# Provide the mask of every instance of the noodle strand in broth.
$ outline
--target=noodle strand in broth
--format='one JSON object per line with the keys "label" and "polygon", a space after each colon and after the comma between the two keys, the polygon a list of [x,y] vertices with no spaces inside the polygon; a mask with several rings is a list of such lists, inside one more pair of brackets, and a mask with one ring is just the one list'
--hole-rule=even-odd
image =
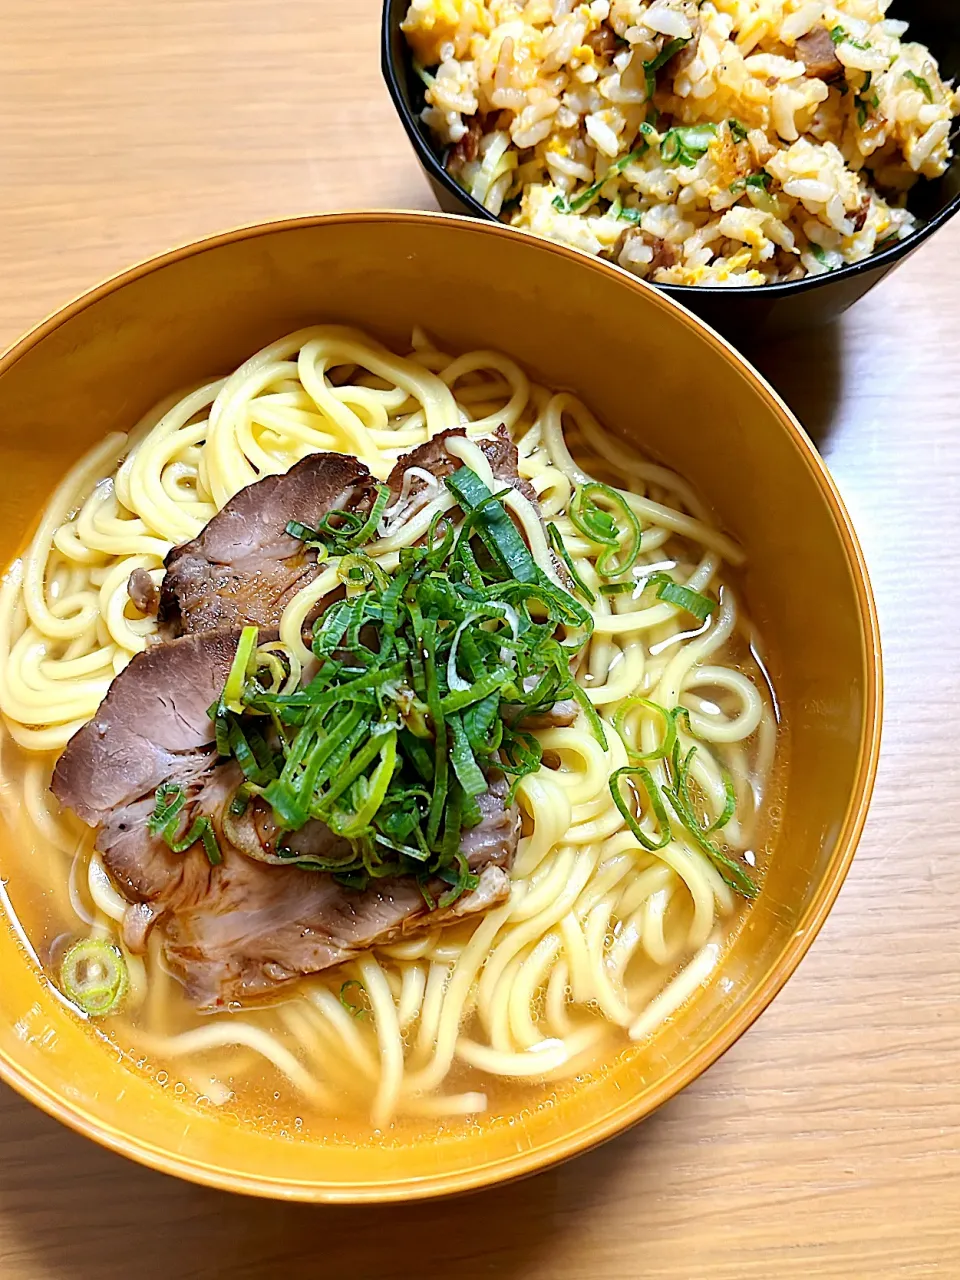
{"label": "noodle strand in broth", "polygon": [[[775,702],[751,653],[754,637],[729,577],[744,560],[683,480],[612,439],[576,397],[535,385],[514,361],[494,351],[446,354],[419,330],[404,357],[355,329],[329,325],[300,330],[258,352],[230,376],[167,399],[131,430],[106,437],[77,464],[52,496],[28,548],[7,573],[0,596],[0,702],[7,817],[32,853],[10,887],[35,948],[45,958],[62,935],[104,937],[123,950],[131,982],[122,1013],[100,1024],[134,1060],[175,1071],[203,1098],[218,1104],[268,1075],[323,1112],[363,1110],[380,1129],[398,1115],[438,1118],[482,1114],[498,1079],[544,1084],[571,1078],[654,1033],[709,977],[742,916],[741,903],[712,858],[679,821],[661,849],[645,849],[614,802],[609,779],[641,755],[657,788],[671,785],[666,761],[655,757],[664,735],[663,711],[688,710],[673,720],[692,783],[711,822],[722,818],[729,776],[737,807],[714,837],[755,866],[754,846],[763,843],[777,729]],[[505,424],[519,448],[519,466],[594,601],[594,631],[578,659],[576,677],[604,724],[608,746],[602,748],[582,712],[571,726],[537,730],[545,765],[518,785],[523,828],[507,900],[478,918],[370,951],[345,965],[299,983],[273,1006],[199,1017],[165,967],[157,929],[143,959],[126,952],[118,929],[128,902],[115,888],[87,828],[58,806],[47,788],[57,754],[97,709],[115,676],[151,642],[157,623],[130,602],[127,579],[141,568],[159,588],[166,553],[196,535],[238,490],[319,450],[354,454],[382,481],[402,454],[448,428],[467,429],[450,449],[495,490],[489,465],[473,441]],[[570,515],[576,489],[597,480],[615,486],[642,527],[635,591],[609,595],[597,566],[605,550]],[[388,510],[365,552],[388,574],[454,499],[441,484],[413,518],[397,523]],[[331,564],[293,599],[282,616],[281,640],[304,664],[311,659],[300,632],[313,606],[338,584]],[[640,600],[644,580],[664,571],[692,591],[716,596],[720,605],[702,622],[668,599]],[[538,512],[512,489],[503,500],[544,574],[560,582]],[[53,892],[42,920],[28,902],[38,886]]]}

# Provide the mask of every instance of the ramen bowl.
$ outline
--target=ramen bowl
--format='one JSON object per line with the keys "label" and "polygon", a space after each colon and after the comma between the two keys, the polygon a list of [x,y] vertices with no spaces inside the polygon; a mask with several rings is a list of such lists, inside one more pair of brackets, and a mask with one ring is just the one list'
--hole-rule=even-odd
{"label": "ramen bowl", "polygon": [[[660,289],[736,341],[815,328],[833,321],[871,290],[960,211],[960,149],[955,145],[953,162],[944,176],[934,181],[921,180],[911,191],[907,206],[921,223],[914,235],[862,261],[825,274],[796,281],[749,287],[657,285]],[[491,221],[496,217],[458,183],[445,169],[445,149],[437,143],[420,117],[424,104],[424,84],[414,67],[412,54],[400,26],[409,8],[409,0],[384,0],[381,51],[382,73],[395,108],[419,162],[442,209]],[[888,17],[910,21],[909,38],[925,45],[938,60],[945,82],[960,76],[960,13],[950,0],[893,0]]]}
{"label": "ramen bowl", "polygon": [[[390,1201],[466,1190],[527,1174],[593,1146],[646,1116],[698,1076],[746,1030],[781,988],[813,941],[842,885],[865,819],[880,744],[881,676],[877,622],[863,559],[843,504],[809,439],[776,394],[721,338],[661,293],[599,261],[495,225],[438,214],[352,213],[275,223],[230,232],[149,261],[85,295],[30,333],[0,361],[0,462],[18,481],[3,488],[0,550],[6,563],[17,554],[38,512],[67,469],[104,434],[129,427],[160,398],[237,364],[276,336],[322,320],[358,325],[402,349],[417,324],[451,349],[505,350],[548,384],[578,391],[609,429],[678,471],[695,486],[722,528],[742,544],[750,564],[742,585],[751,616],[766,639],[771,676],[780,696],[787,775],[779,833],[760,896],[714,972],[657,1034],[555,1092],[543,1105],[508,1108],[465,1126],[333,1129],[310,1140],[193,1102],[103,1044],[42,975],[6,910],[0,920],[0,1076],[46,1111],[105,1146],[161,1170],[229,1190],[307,1201]],[[0,884],[15,902],[23,884],[13,838],[0,828]]]}

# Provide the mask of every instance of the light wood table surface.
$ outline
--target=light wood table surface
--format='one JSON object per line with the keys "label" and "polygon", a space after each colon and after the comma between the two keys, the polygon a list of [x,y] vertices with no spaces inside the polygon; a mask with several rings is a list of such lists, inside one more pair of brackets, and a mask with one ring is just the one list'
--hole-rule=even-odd
{"label": "light wood table surface", "polygon": [[[885,746],[872,816],[846,888],[812,953],[762,1020],[708,1074],[646,1123],[592,1154],[520,1184],[454,1201],[378,1210],[316,1208],[252,1201],[194,1187],[135,1166],[73,1134],[0,1085],[0,1275],[5,1280],[158,1280],[327,1277],[346,1280],[594,1280],[756,1280],[960,1276],[960,754],[956,745],[960,692],[960,223],[923,249],[836,327],[755,355],[822,447],[850,506],[872,570],[884,633],[888,687]],[[282,0],[4,0],[0,8],[0,342],[5,343],[77,293],[141,258],[234,224],[345,207],[433,205],[379,77],[377,0]]]}

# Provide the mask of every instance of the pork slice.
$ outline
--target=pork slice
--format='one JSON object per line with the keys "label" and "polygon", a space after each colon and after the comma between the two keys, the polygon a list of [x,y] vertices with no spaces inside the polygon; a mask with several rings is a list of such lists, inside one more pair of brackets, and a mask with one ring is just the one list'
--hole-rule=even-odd
{"label": "pork slice", "polygon": [[[220,761],[213,745],[214,726],[206,711],[221,693],[235,654],[239,632],[185,636],[153,647],[137,657],[117,677],[93,720],[72,738],[56,767],[52,788],[59,800],[97,830],[96,844],[113,879],[131,903],[122,928],[129,948],[143,951],[150,928],[161,927],[166,958],[200,1008],[211,1009],[268,996],[285,983],[350,959],[363,951],[483,910],[508,895],[510,866],[519,840],[519,812],[506,804],[507,782],[498,776],[480,801],[482,821],[463,835],[463,849],[481,884],[444,910],[430,909],[413,877],[382,879],[361,892],[339,885],[330,874],[256,860],[259,853],[275,854],[279,833],[262,802],[252,803],[251,838],[260,845],[233,844],[235,830],[226,817],[242,775],[236,761]],[[210,818],[223,860],[212,866],[200,841],[180,855],[147,828],[161,782],[176,782],[187,795],[177,833],[180,838],[199,816]],[[349,846],[321,823],[311,822],[283,842],[299,854],[330,857],[346,853]],[[440,881],[429,887],[435,900],[448,887]]]}
{"label": "pork slice", "polygon": [[475,827],[464,830],[461,840],[461,849],[472,872],[480,872],[491,865],[506,870],[511,866],[520,836],[520,819],[517,807],[506,803],[510,785],[502,775],[495,775],[489,781],[488,791],[477,799],[482,819]]}
{"label": "pork slice", "polygon": [[206,1011],[263,999],[290,982],[341,964],[374,947],[386,945],[489,909],[506,898],[509,890],[508,872],[490,863],[482,869],[479,886],[446,909],[428,910],[416,882],[410,878],[383,879],[361,892],[345,888],[328,875],[295,868],[269,867],[232,853],[216,871],[216,897],[176,913],[166,925],[166,958],[196,1005]]}
{"label": "pork slice", "polygon": [[55,767],[51,788],[57,799],[90,825],[99,825],[118,807],[137,801],[185,768],[188,774],[205,763],[214,739],[214,725],[207,710],[221,693],[237,649],[238,631],[184,637],[166,644],[156,645],[135,656],[113,683],[93,718],[71,738]]}
{"label": "pork slice", "polygon": [[845,69],[838,56],[830,31],[825,26],[819,25],[796,41],[796,50],[805,67],[807,77],[820,79],[829,84],[844,79]]}
{"label": "pork slice", "polygon": [[[649,274],[658,270],[675,266],[680,257],[676,247],[660,237],[654,236],[638,227],[630,227],[620,234],[613,250],[614,260],[619,262],[620,255],[628,245],[638,240],[653,249],[653,257],[649,264],[637,264],[636,271],[643,269]],[[628,269],[635,270],[634,266],[630,265]]]}
{"label": "pork slice", "polygon": [[[386,481],[395,500],[402,493],[405,473],[413,467],[430,473],[441,483],[462,466],[462,461],[446,450],[447,441],[466,437],[466,430],[457,428],[443,431],[398,459]],[[494,477],[505,485],[515,488],[532,502],[536,503],[536,494],[528,482],[520,477],[518,469],[518,450],[505,426],[501,425],[492,436],[479,438],[475,440],[489,463]],[[414,505],[416,498],[426,487],[426,481],[419,477],[407,488],[409,501]]]}
{"label": "pork slice", "polygon": [[604,23],[584,38],[583,44],[587,47],[599,58],[612,58],[620,43],[616,34],[609,26]]}
{"label": "pork slice", "polygon": [[[396,523],[409,518],[434,495],[432,488],[421,474],[404,484],[406,473],[412,469],[431,474],[441,483],[464,463],[446,450],[446,441],[467,436],[464,429],[452,429],[442,432],[398,459],[387,480],[395,506],[388,508],[387,519]],[[489,463],[494,478],[522,494],[531,504],[544,525],[536,493],[528,481],[519,475],[518,466],[519,457],[517,448],[505,426],[501,424],[493,435],[475,439]],[[551,561],[557,579],[568,591],[572,585],[566,567],[557,555],[551,551]]]}
{"label": "pork slice", "polygon": [[351,456],[321,452],[304,458],[283,475],[268,476],[244,488],[211,519],[196,540],[173,549],[165,560],[166,573],[161,588],[158,619],[162,636],[168,638],[183,634],[250,625],[275,628],[291,598],[319,573],[315,552],[285,532],[288,522],[296,521],[313,528],[330,512],[347,509],[366,516],[374,503],[374,483],[366,466]]}
{"label": "pork slice", "polygon": [[[463,834],[462,849],[481,883],[445,909],[430,909],[414,878],[385,878],[358,892],[338,883],[331,875],[294,866],[269,865],[250,856],[228,838],[223,819],[240,776],[232,762],[211,770],[202,789],[190,804],[186,822],[201,812],[210,815],[217,829],[223,862],[212,867],[199,845],[179,856],[145,830],[152,800],[126,807],[103,826],[97,838],[108,870],[133,903],[124,921],[124,938],[131,950],[143,950],[148,929],[160,919],[167,962],[183,983],[191,1000],[201,1009],[212,1010],[267,998],[283,985],[344,962],[373,947],[386,945],[489,909],[509,895],[509,869],[520,837],[517,807],[505,807],[506,783],[501,778],[480,801],[481,824]],[[299,853],[330,857],[348,851],[346,843],[318,822],[286,837],[284,844]],[[275,832],[253,820],[247,829],[265,832],[264,853],[276,851]],[[427,887],[436,902],[448,886],[438,880]]]}
{"label": "pork slice", "polygon": [[446,165],[449,171],[455,173],[461,171],[464,164],[474,161],[477,157],[484,130],[482,118],[478,115],[472,115],[466,122],[466,131],[464,135],[450,151],[447,158]]}

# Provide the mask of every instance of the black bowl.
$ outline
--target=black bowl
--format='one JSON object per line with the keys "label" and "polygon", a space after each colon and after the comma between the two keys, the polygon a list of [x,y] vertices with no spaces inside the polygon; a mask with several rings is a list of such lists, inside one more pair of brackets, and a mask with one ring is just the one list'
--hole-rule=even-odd
{"label": "black bowl", "polygon": [[[934,182],[921,180],[910,194],[909,207],[923,222],[921,229],[908,239],[860,263],[846,266],[828,274],[795,282],[753,287],[734,288],[657,285],[662,291],[689,308],[719,330],[737,338],[782,333],[822,326],[836,319],[960,210],[960,148],[945,176]],[[382,71],[389,91],[419,161],[443,210],[493,221],[495,217],[455,182],[443,166],[443,153],[420,120],[424,86],[413,70],[411,54],[400,27],[410,0],[384,0],[382,39]],[[889,16],[910,20],[910,38],[924,42],[938,60],[945,80],[960,76],[960,7],[957,0],[895,0]]]}

